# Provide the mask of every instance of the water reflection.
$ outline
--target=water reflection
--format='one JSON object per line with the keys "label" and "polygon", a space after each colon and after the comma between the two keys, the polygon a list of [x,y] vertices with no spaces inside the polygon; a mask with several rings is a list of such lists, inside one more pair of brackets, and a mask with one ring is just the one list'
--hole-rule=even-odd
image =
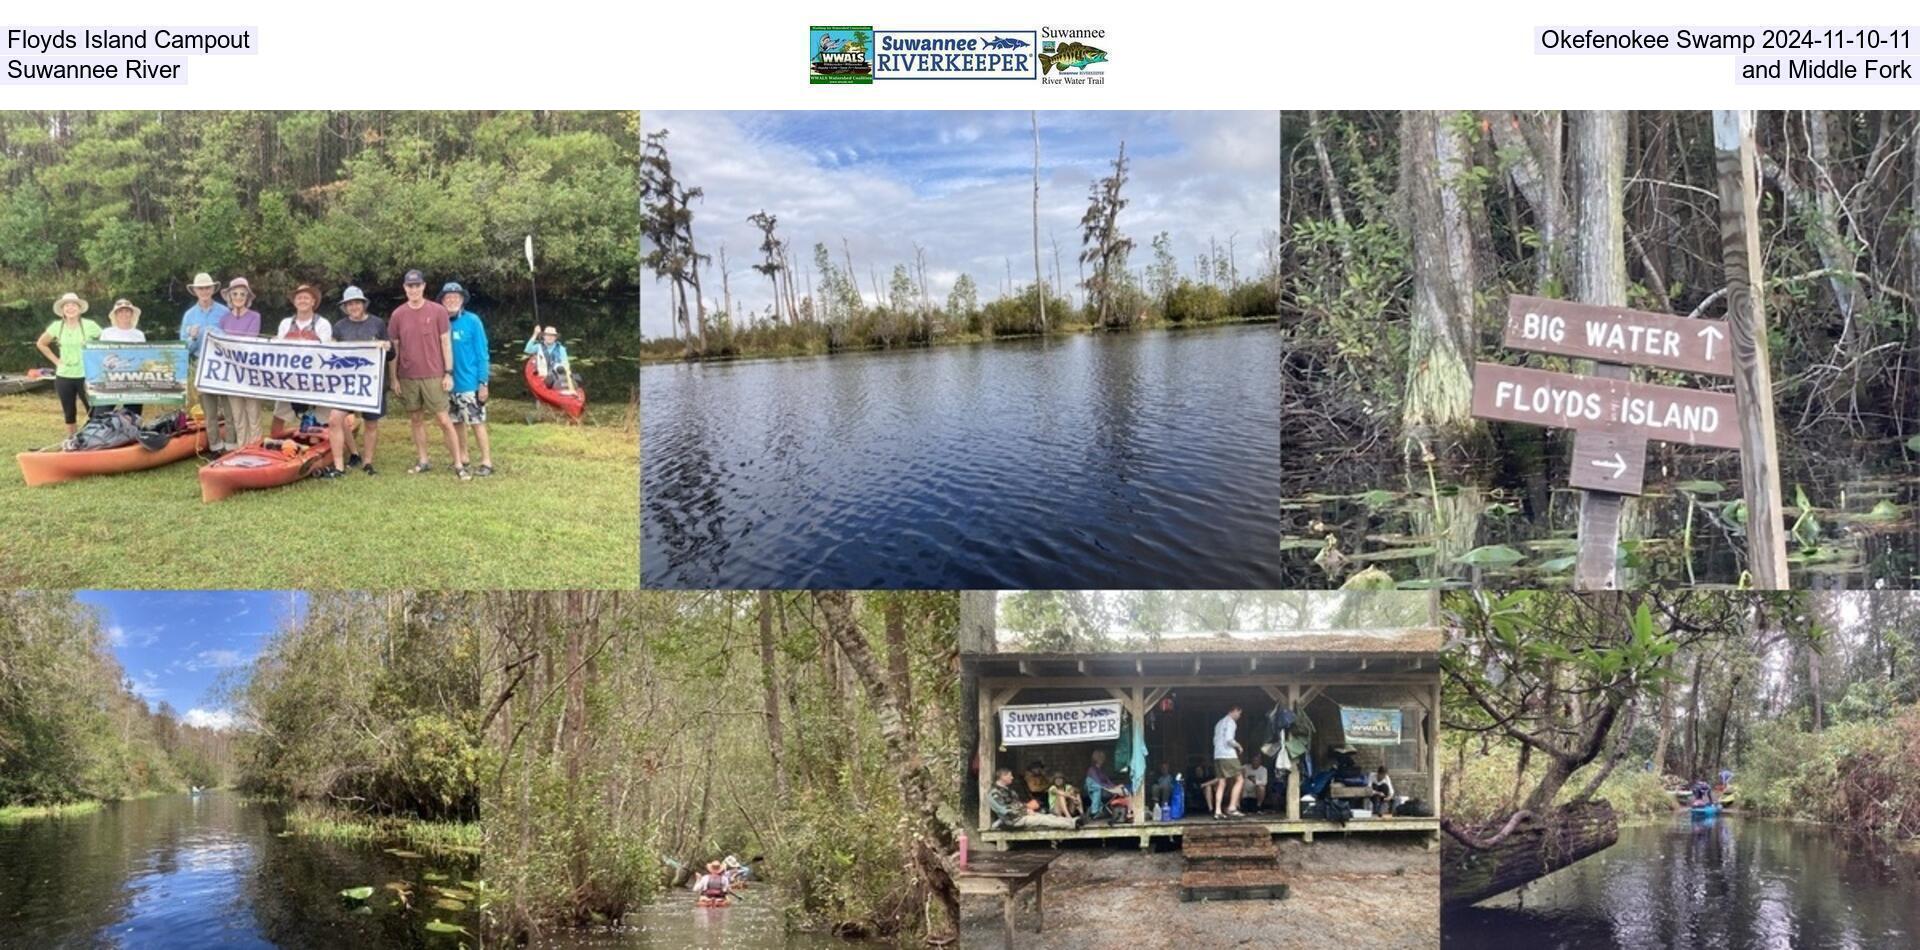
{"label": "water reflection", "polygon": [[1503,895],[1474,908],[1446,913],[1443,925],[1446,947],[1639,948],[1645,947],[1750,950],[1761,948],[1878,948],[1916,946],[1920,928],[1920,861],[1851,851],[1827,828],[1785,822],[1724,816],[1707,822],[1680,818],[1673,823],[1625,828],[1614,847],[1536,882],[1516,894]]}
{"label": "water reflection", "polygon": [[643,571],[648,585],[683,587],[1264,587],[1276,581],[1278,453],[1278,335],[1268,326],[1128,334],[720,365],[652,365],[642,369]]}

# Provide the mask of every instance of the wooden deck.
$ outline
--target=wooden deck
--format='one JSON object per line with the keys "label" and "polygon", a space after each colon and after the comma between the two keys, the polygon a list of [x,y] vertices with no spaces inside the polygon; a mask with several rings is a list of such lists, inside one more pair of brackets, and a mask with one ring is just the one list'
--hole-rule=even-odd
{"label": "wooden deck", "polygon": [[1324,821],[1253,816],[1223,823],[1204,816],[1174,822],[1151,822],[1110,826],[1097,822],[1078,829],[986,830],[975,832],[977,842],[1003,850],[1015,842],[1053,842],[1104,839],[1137,839],[1141,848],[1147,848],[1153,838],[1182,838],[1190,828],[1218,828],[1230,825],[1263,827],[1272,836],[1298,835],[1310,843],[1316,834],[1341,834],[1396,832],[1430,834],[1429,848],[1438,846],[1439,819],[1406,817],[1358,819],[1342,825]]}

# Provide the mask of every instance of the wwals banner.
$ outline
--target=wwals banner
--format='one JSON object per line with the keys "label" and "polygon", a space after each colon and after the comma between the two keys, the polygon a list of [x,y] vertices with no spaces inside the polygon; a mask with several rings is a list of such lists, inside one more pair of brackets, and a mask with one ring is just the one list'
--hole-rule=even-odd
{"label": "wwals banner", "polygon": [[1120,733],[1121,707],[1117,700],[1039,705],[1007,706],[1000,709],[1001,745],[1008,746],[1079,742],[1116,739]]}
{"label": "wwals banner", "polygon": [[386,362],[377,342],[327,343],[232,337],[210,332],[195,377],[196,386],[203,392],[309,404],[351,411],[379,411]]}
{"label": "wwals banner", "polygon": [[186,344],[182,342],[147,343],[111,342],[90,342],[83,348],[82,357],[87,399],[90,405],[182,406],[185,402],[188,356]]}
{"label": "wwals banner", "polygon": [[1342,707],[1341,714],[1343,731],[1347,742],[1354,745],[1371,744],[1394,745],[1401,743],[1402,713],[1397,709],[1381,709],[1350,707]]}

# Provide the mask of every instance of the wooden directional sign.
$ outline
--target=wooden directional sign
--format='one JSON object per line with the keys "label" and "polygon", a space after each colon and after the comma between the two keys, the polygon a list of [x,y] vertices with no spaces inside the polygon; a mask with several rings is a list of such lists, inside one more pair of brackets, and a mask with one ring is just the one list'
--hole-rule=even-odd
{"label": "wooden directional sign", "polygon": [[1484,419],[1607,433],[1625,440],[1654,440],[1735,450],[1741,446],[1733,394],[1547,371],[1482,362],[1476,366],[1473,397],[1473,416]]}
{"label": "wooden directional sign", "polygon": [[1733,376],[1731,339],[1725,321],[1682,317],[1535,297],[1512,295],[1504,335],[1506,347],[1619,364],[1640,365],[1722,376]]}
{"label": "wooden directional sign", "polygon": [[1618,494],[1639,495],[1643,489],[1647,442],[1645,438],[1621,436],[1606,432],[1580,431],[1573,442],[1573,456],[1570,483],[1575,488],[1613,492]]}

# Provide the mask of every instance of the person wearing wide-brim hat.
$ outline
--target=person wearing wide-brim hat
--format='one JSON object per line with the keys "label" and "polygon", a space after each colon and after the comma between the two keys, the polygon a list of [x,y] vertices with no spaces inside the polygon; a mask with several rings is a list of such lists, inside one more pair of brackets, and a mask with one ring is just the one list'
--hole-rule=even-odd
{"label": "person wearing wide-brim hat", "polygon": [[78,408],[86,404],[83,351],[87,343],[100,338],[102,329],[97,322],[83,317],[89,308],[89,303],[75,292],[67,292],[54,302],[52,309],[58,319],[47,326],[36,342],[37,349],[56,367],[55,384],[68,436],[73,435],[77,428]]}
{"label": "person wearing wide-brim hat", "polygon": [[[317,313],[323,295],[315,285],[302,283],[289,294],[289,300],[295,309],[294,315],[281,320],[274,338],[278,340],[331,343],[334,338],[329,320]],[[273,404],[272,437],[279,438],[286,432],[285,425],[296,431],[300,428],[299,420],[313,408],[308,404],[279,400]]]}
{"label": "person wearing wide-brim hat", "polygon": [[[101,332],[100,341],[110,343],[146,343],[145,333],[137,327],[142,310],[125,297],[115,300],[109,311],[110,325]],[[143,406],[136,404],[122,404],[111,408],[123,409],[138,418],[143,413]]]}
{"label": "person wearing wide-brim hat", "polygon": [[[322,477],[338,477],[357,467],[370,476],[378,474],[374,462],[377,446],[379,422],[386,410],[387,388],[382,386],[379,411],[352,412],[335,409],[329,413],[328,425],[332,433],[333,464]],[[369,312],[369,301],[358,286],[348,286],[343,293],[339,305],[345,317],[333,323],[334,340],[345,343],[378,343],[390,367],[393,357],[385,320]],[[355,415],[360,416],[362,444],[357,452],[350,420]]]}
{"label": "person wearing wide-brim hat", "polygon": [[[251,397],[223,395],[218,397],[220,410],[227,420],[228,428],[224,434],[208,429],[209,449],[217,455],[242,447],[261,439],[260,418],[261,406],[259,400]],[[220,318],[216,330],[223,336],[238,338],[259,337],[262,316],[251,307],[255,297],[250,282],[244,277],[236,277],[229,281],[225,293],[229,312]]]}
{"label": "person wearing wide-brim hat", "polygon": [[[187,344],[190,360],[198,363],[206,334],[218,328],[220,320],[230,312],[227,306],[217,298],[221,284],[205,271],[196,274],[186,287],[195,295],[195,301],[182,312],[177,336]],[[217,439],[220,423],[215,399],[203,397],[194,381],[197,373],[190,371],[188,375],[188,406],[198,406],[209,435],[210,443]]]}

